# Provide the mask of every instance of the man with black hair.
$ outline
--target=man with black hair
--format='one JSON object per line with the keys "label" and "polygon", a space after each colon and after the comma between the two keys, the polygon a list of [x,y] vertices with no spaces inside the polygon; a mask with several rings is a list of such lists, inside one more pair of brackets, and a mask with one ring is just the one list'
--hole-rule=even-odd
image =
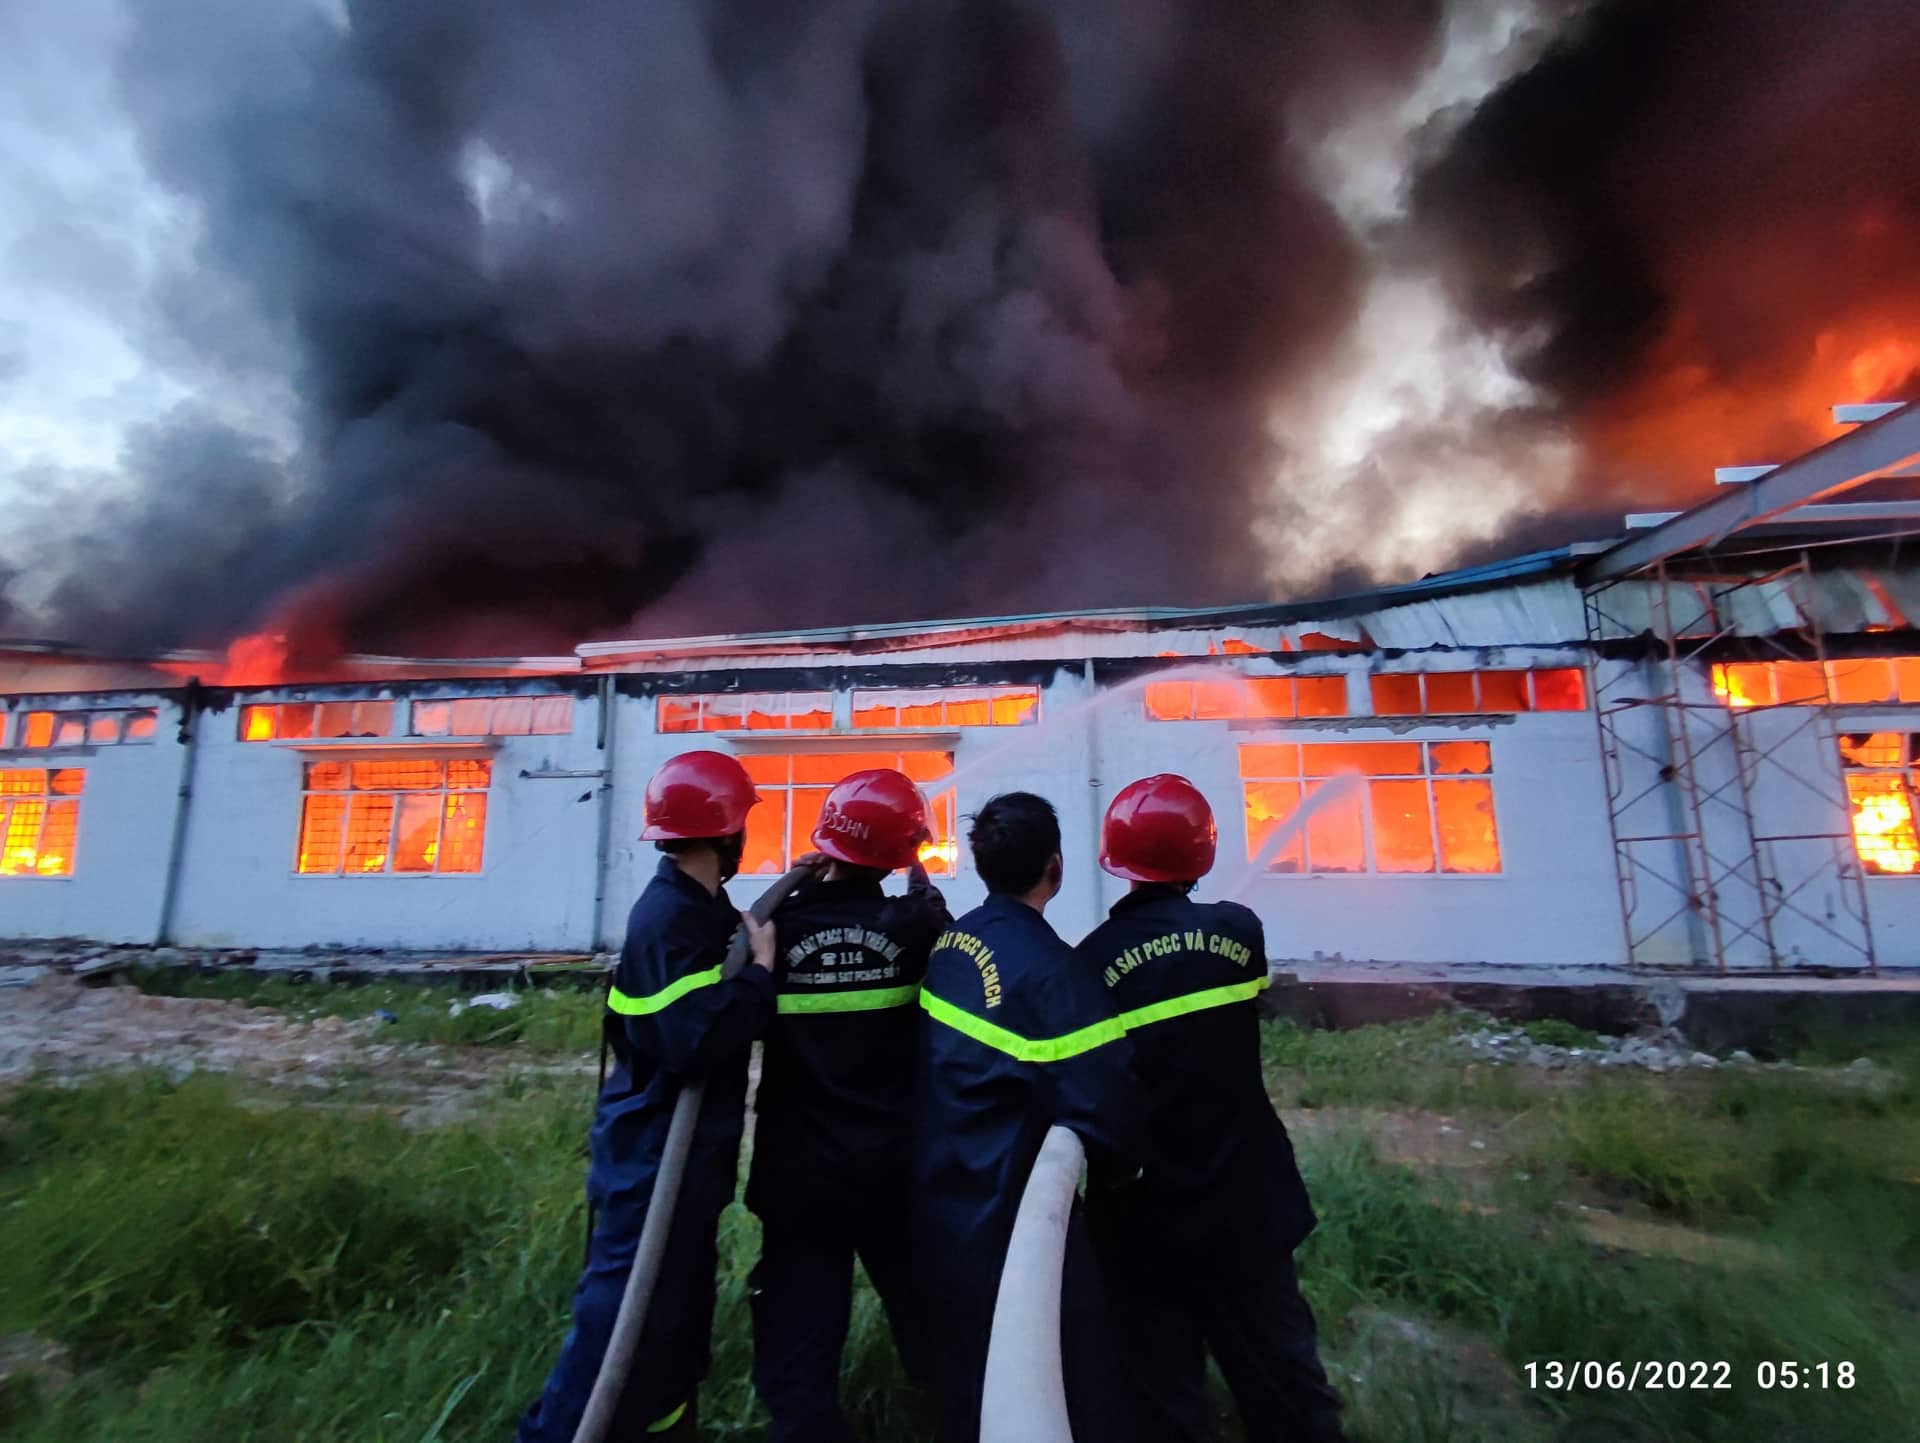
{"label": "man with black hair", "polygon": [[[992,798],[974,818],[968,842],[989,899],[951,926],[935,943],[920,1001],[927,1017],[916,1092],[915,1167],[916,1259],[931,1320],[930,1360],[941,1443],[972,1443],[978,1436],[983,1375],[1000,1275],[1020,1197],[1047,1130],[1058,1123],[1078,1134],[1091,1157],[1120,1167],[1133,1151],[1137,1107],[1125,1039],[1098,976],[1085,972],[1042,914],[1063,883],[1060,830],[1052,805],[1031,793],[1010,793]],[[1122,1431],[1106,1413],[1113,1380],[1107,1374],[1098,1288],[1076,1213],[1069,1230],[1061,1314],[1068,1403],[1076,1437],[1112,1440]]]}
{"label": "man with black hair", "polygon": [[1142,1436],[1166,1443],[1204,1443],[1210,1436],[1204,1395],[1206,1354],[1211,1351],[1234,1397],[1247,1443],[1339,1443],[1339,1403],[1319,1360],[1314,1317],[1299,1288],[1291,1255],[1316,1222],[1286,1131],[1264,1089],[1255,999],[1269,982],[1264,934],[1256,914],[1234,901],[1198,903],[1189,895],[1215,862],[1217,828],[1207,800],[1186,778],[1161,773],[1120,790],[1104,819],[1100,865],[1131,888],[1078,949],[1084,974],[1110,991],[1149,1102],[1143,1171],[1125,1186],[1089,1188],[1089,1230],[1130,1350],[1124,1377]]}
{"label": "man with black hair", "polygon": [[[608,1436],[690,1441],[698,1436],[694,1395],[708,1367],[719,1215],[735,1193],[751,1042],[775,1016],[774,929],[734,909],[723,887],[740,867],[747,814],[759,798],[742,765],[726,754],[697,750],[671,758],[652,777],[645,792],[643,837],[666,854],[631,911],[626,939],[610,988],[603,1030],[615,1062],[600,1093],[591,1134],[588,1194],[597,1214],[587,1262],[575,1290],[572,1326],[544,1391],[519,1423],[518,1443],[569,1443],[578,1428],[606,1352],[649,1207],[676,1098],[687,1081],[705,1079],[705,1094],[655,1291]],[[751,963],[733,978],[721,977],[723,956],[744,919],[751,946]]]}

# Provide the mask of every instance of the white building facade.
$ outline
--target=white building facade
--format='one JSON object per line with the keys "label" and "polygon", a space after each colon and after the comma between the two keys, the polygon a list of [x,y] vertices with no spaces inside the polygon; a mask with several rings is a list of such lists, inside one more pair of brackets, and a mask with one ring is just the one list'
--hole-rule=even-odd
{"label": "white building facade", "polygon": [[0,644],[0,937],[219,948],[580,953],[614,946],[658,855],[637,838],[645,780],[666,757],[698,745],[738,755],[761,786],[744,874],[729,890],[742,906],[803,850],[825,788],[852,769],[897,765],[921,782],[942,823],[928,860],[957,911],[982,898],[964,843],[966,816],[996,792],[1028,789],[1052,800],[1062,820],[1067,884],[1049,916],[1069,939],[1089,930],[1124,888],[1097,867],[1099,817],[1120,786],[1156,771],[1186,774],[1214,803],[1221,858],[1202,895],[1234,895],[1260,913],[1274,960],[1765,971],[1920,966],[1920,865],[1911,770],[1920,722],[1920,572],[1873,554],[1658,574],[1592,586],[1579,573],[1592,549],[1568,549],[1328,603],[1197,612],[1123,612],[582,646],[573,657],[497,665],[342,659],[324,682],[209,687],[216,660],[140,665]]}

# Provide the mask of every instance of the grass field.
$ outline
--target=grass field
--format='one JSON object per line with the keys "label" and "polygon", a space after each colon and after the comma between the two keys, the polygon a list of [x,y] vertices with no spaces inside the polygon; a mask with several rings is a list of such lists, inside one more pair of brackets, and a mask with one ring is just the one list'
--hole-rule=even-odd
{"label": "grass field", "polygon": [[[1873,1072],[1722,1070],[1682,1076],[1544,1074],[1462,1061],[1452,1019],[1336,1034],[1273,1028],[1267,1044],[1272,1088],[1294,1126],[1322,1223],[1300,1258],[1354,1438],[1365,1440],[1898,1440],[1914,1436],[1920,1365],[1920,1038],[1875,1039]],[[562,1333],[581,1242],[581,1147],[589,1103],[578,1084],[512,1062],[588,1045],[592,997],[538,1000],[471,1022],[447,1015],[446,994],[250,984],[249,1001],[350,1016],[386,1007],[410,1039],[495,1048],[499,1079],[453,1122],[411,1129],[345,1087],[318,1105],[227,1078],[123,1076],[0,1094],[0,1333],[58,1354],[58,1363],[0,1383],[0,1434],[15,1440],[501,1440],[541,1381]],[[765,1436],[747,1378],[744,1279],[756,1246],[753,1219],[738,1209],[727,1218],[713,1370],[702,1413],[713,1438]],[[924,1437],[871,1298],[863,1297],[847,1362],[847,1399],[868,1439]],[[1552,1393],[1528,1386],[1528,1365],[1553,1360],[1727,1362],[1726,1389]],[[1786,1393],[1757,1385],[1761,1363],[1852,1363],[1854,1387]],[[240,985],[213,978],[189,985],[232,996]]]}

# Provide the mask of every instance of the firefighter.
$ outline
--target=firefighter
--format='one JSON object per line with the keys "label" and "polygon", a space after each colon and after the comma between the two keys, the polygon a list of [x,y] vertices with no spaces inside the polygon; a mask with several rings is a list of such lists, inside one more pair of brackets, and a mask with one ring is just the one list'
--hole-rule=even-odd
{"label": "firefighter", "polygon": [[[853,1443],[838,1397],[841,1356],[849,1325],[854,1257],[859,1256],[888,1316],[899,1351],[911,1372],[919,1372],[908,1223],[913,1060],[918,1038],[917,996],[933,942],[949,922],[946,905],[917,859],[930,834],[928,804],[910,779],[896,770],[854,772],[829,791],[812,838],[827,865],[775,912],[778,1013],[766,1041],[747,1201],[763,1222],[762,1254],[750,1280],[755,1384],[771,1415],[774,1443]],[[907,894],[890,898],[881,889],[886,874],[910,867]]]}
{"label": "firefighter", "polygon": [[1211,1351],[1234,1397],[1248,1443],[1340,1439],[1339,1404],[1319,1361],[1313,1316],[1299,1290],[1292,1255],[1316,1222],[1286,1131],[1262,1084],[1255,998],[1268,982],[1264,934],[1256,914],[1235,902],[1194,902],[1189,894],[1214,864],[1217,828],[1205,797],[1186,778],[1162,774],[1134,782],[1117,794],[1104,819],[1100,865],[1132,887],[1078,948],[1085,977],[1104,982],[1126,1031],[1147,1103],[1147,1141],[1142,1174],[1130,1187],[1089,1190],[1089,1230],[1130,1348],[1128,1366],[1143,1436],[1175,1443],[1203,1443],[1209,1436],[1204,1407],[1205,1351]]}
{"label": "firefighter", "polygon": [[520,1421],[519,1443],[569,1443],[581,1419],[605,1351],[636,1251],[678,1091],[689,1080],[705,1078],[705,1094],[655,1291],[608,1437],[689,1440],[696,1437],[696,1392],[708,1366],[718,1217],[735,1192],[750,1044],[775,1015],[774,928],[746,917],[751,963],[730,980],[719,975],[724,954],[742,919],[723,889],[740,865],[747,814],[759,798],[738,761],[710,750],[674,756],[651,777],[645,793],[643,840],[653,840],[665,857],[632,909],[603,1024],[614,1063],[599,1097],[591,1134],[588,1194],[598,1218],[574,1298],[573,1323],[544,1392]]}
{"label": "firefighter", "polygon": [[[1131,1154],[1136,1103],[1126,1041],[1097,975],[1086,972],[1042,915],[1063,881],[1060,830],[1052,805],[1029,793],[995,796],[976,814],[969,839],[976,869],[990,895],[936,940],[920,1001],[927,1015],[916,1092],[914,1203],[916,1265],[930,1322],[928,1357],[942,1443],[970,1443],[978,1437],[983,1376],[1001,1268],[1027,1177],[1049,1126],[1061,1123],[1079,1135],[1090,1157],[1115,1163]],[[1114,1381],[1107,1373],[1098,1284],[1076,1209],[1068,1230],[1062,1309],[1066,1381],[1075,1437],[1112,1441],[1123,1432],[1104,1412]]]}

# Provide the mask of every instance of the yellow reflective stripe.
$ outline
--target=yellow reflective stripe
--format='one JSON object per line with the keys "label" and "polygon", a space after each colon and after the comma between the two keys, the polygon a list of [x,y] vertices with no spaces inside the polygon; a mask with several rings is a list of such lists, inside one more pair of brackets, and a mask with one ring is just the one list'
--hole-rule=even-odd
{"label": "yellow reflective stripe", "polygon": [[664,1433],[675,1425],[686,1412],[688,1404],[685,1401],[664,1417],[648,1425],[645,1430],[649,1434]]}
{"label": "yellow reflective stripe", "polygon": [[830,992],[782,994],[777,998],[777,1010],[781,1013],[822,1013],[878,1010],[910,1004],[919,992],[917,983],[903,986]]}
{"label": "yellow reflective stripe", "polygon": [[1124,1029],[1129,1031],[1157,1022],[1254,998],[1269,985],[1269,977],[1263,976],[1258,979],[1206,989],[1178,996],[1121,1013],[1118,1019]]}
{"label": "yellow reflective stripe", "polygon": [[616,986],[610,986],[607,1000],[609,1009],[620,1014],[632,1016],[652,1014],[661,1010],[688,993],[702,987],[715,984],[722,980],[721,968],[717,965],[709,969],[683,976],[653,994],[638,997],[627,995]]}
{"label": "yellow reflective stripe", "polygon": [[1041,1039],[1029,1039],[980,1018],[931,993],[923,991],[920,998],[923,1009],[935,1020],[985,1045],[1023,1062],[1045,1063],[1063,1060],[1124,1037],[1124,1030],[1117,1018],[1109,1018],[1057,1037]]}

